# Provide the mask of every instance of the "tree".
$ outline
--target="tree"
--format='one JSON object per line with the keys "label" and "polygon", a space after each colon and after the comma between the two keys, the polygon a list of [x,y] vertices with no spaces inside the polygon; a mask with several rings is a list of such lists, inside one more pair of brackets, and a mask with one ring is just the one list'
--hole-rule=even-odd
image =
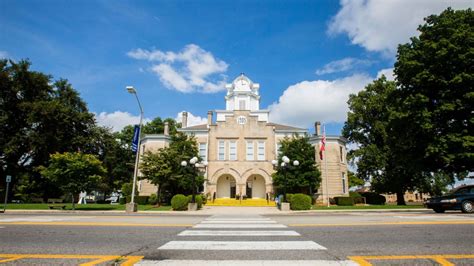
{"label": "tree", "polygon": [[365,183],[366,182],[362,179],[356,176],[352,171],[348,171],[348,177],[349,187],[354,187],[363,186]]}
{"label": "tree", "polygon": [[204,178],[197,168],[181,167],[181,161],[188,161],[194,157],[198,157],[198,145],[195,138],[182,133],[178,132],[171,136],[171,141],[169,147],[162,148],[155,152],[147,152],[141,159],[142,162],[140,166],[143,174],[140,179],[149,179],[153,184],[158,185],[158,189],[157,193],[161,194],[165,189],[170,195],[181,194],[191,194],[193,189],[192,180],[194,177],[196,186],[203,186]]}
{"label": "tree", "polygon": [[394,155],[392,148],[394,133],[391,128],[391,120],[396,104],[394,97],[396,90],[396,84],[383,76],[368,85],[356,95],[350,95],[348,103],[349,107],[348,117],[343,129],[343,135],[349,142],[358,143],[358,148],[350,151],[348,154],[349,161],[353,163],[357,162],[357,177],[362,180],[371,181],[371,185],[374,190],[381,193],[397,193],[397,202],[400,206],[405,204],[403,196],[406,190],[413,187],[415,183],[411,179],[412,175],[406,173],[405,165],[400,163]]}
{"label": "tree", "polygon": [[47,165],[50,153],[82,150],[86,151],[90,142],[91,131],[94,126],[93,114],[89,113],[86,105],[69,83],[65,80],[52,81],[52,77],[43,73],[30,70],[30,62],[26,61],[15,62],[11,60],[0,60],[0,176],[8,174],[14,176],[12,189],[17,192],[16,184],[21,183],[22,194],[39,194],[38,196],[54,195],[58,192],[56,187],[40,177],[39,173],[34,170],[39,166]]}
{"label": "tree", "polygon": [[94,155],[77,152],[71,153],[67,152],[65,153],[56,153],[51,155],[50,162],[48,167],[41,167],[39,168],[41,175],[51,181],[52,183],[57,185],[63,192],[72,194],[73,208],[75,210],[75,204],[74,197],[83,191],[90,191],[96,188],[102,178],[106,173],[106,169],[102,166],[102,162],[95,157]]}
{"label": "tree", "polygon": [[[313,146],[309,142],[309,136],[303,136],[301,137],[296,135],[291,138],[286,138],[282,140],[278,158],[278,165],[276,171],[273,175],[273,183],[281,189],[285,185],[287,193],[304,193],[311,194],[319,188],[321,180],[321,176],[320,172],[316,166],[315,159],[315,151]],[[290,158],[291,161],[298,160],[300,164],[296,167],[291,167],[287,169],[281,168],[282,156],[286,156]]]}
{"label": "tree", "polygon": [[149,180],[153,184],[157,186],[158,188],[157,192],[158,204],[162,202],[161,199],[161,192],[164,187],[169,187],[170,183],[171,176],[173,175],[173,154],[169,148],[163,148],[156,152],[147,151],[143,157],[142,155],[142,162],[140,165],[140,170],[142,174],[142,178]]}
{"label": "tree", "polygon": [[398,120],[407,122],[403,123],[404,131],[410,133],[403,136],[408,141],[417,144],[417,153],[412,153],[412,157],[421,158],[420,163],[426,172],[441,172],[451,175],[464,176],[466,172],[474,170],[474,121],[472,113],[474,102],[474,53],[472,47],[474,47],[474,14],[471,9],[455,11],[449,8],[438,15],[432,15],[424,19],[426,23],[418,27],[421,36],[411,38],[411,42],[399,46],[394,71],[398,80],[400,104]]}

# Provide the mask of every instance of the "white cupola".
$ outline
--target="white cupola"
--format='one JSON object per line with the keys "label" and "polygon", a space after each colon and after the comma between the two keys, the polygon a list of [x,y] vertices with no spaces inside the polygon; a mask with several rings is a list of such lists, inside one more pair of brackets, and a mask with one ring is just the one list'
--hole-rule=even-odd
{"label": "white cupola", "polygon": [[258,83],[254,83],[246,76],[242,73],[230,84],[226,84],[227,94],[225,98],[226,100],[226,110],[231,111],[240,110],[259,111],[259,99],[260,101],[259,90],[260,86]]}

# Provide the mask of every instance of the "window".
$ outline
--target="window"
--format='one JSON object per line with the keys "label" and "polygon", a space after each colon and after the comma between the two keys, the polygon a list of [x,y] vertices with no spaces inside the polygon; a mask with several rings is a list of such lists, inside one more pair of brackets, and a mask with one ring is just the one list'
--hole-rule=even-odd
{"label": "window", "polygon": [[225,160],[225,144],[224,140],[219,140],[218,143],[218,160]]}
{"label": "window", "polygon": [[237,141],[230,141],[229,146],[229,160],[237,160]]}
{"label": "window", "polygon": [[346,184],[345,173],[342,173],[342,191],[345,195],[346,191]]}
{"label": "window", "polygon": [[247,148],[246,146],[247,153],[246,151],[246,160],[250,161],[254,160],[254,145],[253,141],[247,141],[246,144]]}
{"label": "window", "polygon": [[281,150],[281,143],[277,143],[276,146],[276,151],[275,153],[277,159],[281,153],[280,148]]}
{"label": "window", "polygon": [[239,110],[246,110],[246,101],[244,100],[239,100]]}
{"label": "window", "polygon": [[257,159],[260,160],[265,160],[265,142],[263,141],[258,141],[258,148]]}
{"label": "window", "polygon": [[199,155],[202,159],[203,161],[207,161],[207,144],[205,143],[199,143]]}
{"label": "window", "polygon": [[343,153],[343,148],[344,147],[340,146],[340,162],[344,162]]}

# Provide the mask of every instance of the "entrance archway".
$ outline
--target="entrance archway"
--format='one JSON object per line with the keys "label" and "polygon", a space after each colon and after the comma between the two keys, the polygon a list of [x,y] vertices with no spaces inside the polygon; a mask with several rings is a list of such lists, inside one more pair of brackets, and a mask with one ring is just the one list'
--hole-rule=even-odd
{"label": "entrance archway", "polygon": [[261,198],[265,199],[266,197],[266,191],[265,180],[262,176],[258,175],[252,175],[247,179],[246,184],[246,194],[248,198]]}
{"label": "entrance archway", "polygon": [[226,174],[220,177],[217,181],[216,194],[216,198],[235,198],[236,190],[236,183],[235,178],[230,175]]}

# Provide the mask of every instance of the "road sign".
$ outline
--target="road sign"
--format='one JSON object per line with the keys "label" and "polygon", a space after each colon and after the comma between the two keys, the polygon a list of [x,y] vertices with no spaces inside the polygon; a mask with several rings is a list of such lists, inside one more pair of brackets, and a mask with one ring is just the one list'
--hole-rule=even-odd
{"label": "road sign", "polygon": [[12,176],[8,175],[6,177],[6,182],[9,183],[11,182],[11,177]]}

